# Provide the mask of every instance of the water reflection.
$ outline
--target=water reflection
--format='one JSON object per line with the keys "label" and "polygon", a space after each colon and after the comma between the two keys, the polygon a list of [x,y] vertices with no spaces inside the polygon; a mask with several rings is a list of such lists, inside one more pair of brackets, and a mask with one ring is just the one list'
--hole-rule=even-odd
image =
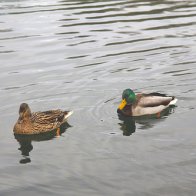
{"label": "water reflection", "polygon": [[154,127],[155,124],[160,122],[166,119],[166,117],[173,113],[176,106],[170,106],[170,107],[161,112],[160,116],[154,115],[147,116],[135,117],[131,117],[120,114],[118,114],[119,120],[123,121],[117,124],[121,125],[120,126],[120,128],[123,132],[124,137],[125,136],[129,136],[133,134],[136,130],[136,123],[141,125],[140,129],[148,129]]}
{"label": "water reflection", "polygon": [[[30,156],[30,152],[33,150],[33,146],[32,142],[34,141],[38,141],[37,142],[50,140],[56,137],[57,135],[57,131],[56,129],[50,132],[45,133],[36,135],[26,135],[14,134],[15,139],[19,142],[20,146],[21,147],[17,149],[21,151],[21,155],[24,157],[19,161],[21,164],[25,164],[31,162]],[[67,128],[72,127],[67,123],[65,123],[61,125],[60,130],[60,135],[61,135],[65,132]]]}
{"label": "water reflection", "polygon": [[120,120],[123,122],[119,123],[120,127],[120,128],[123,132],[124,137],[125,136],[129,136],[133,133],[135,132],[136,128],[135,121],[133,117],[129,117],[121,115],[118,115]]}

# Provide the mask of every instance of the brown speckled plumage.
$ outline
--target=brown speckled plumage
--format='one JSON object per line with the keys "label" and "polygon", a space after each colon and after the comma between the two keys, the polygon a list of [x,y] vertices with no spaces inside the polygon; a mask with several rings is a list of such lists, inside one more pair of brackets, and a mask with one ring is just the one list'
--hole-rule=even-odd
{"label": "brown speckled plumage", "polygon": [[15,134],[37,134],[47,132],[55,129],[59,127],[62,123],[66,122],[66,119],[73,113],[69,111],[56,110],[52,110],[43,112],[31,112],[30,108],[29,108],[28,104],[24,103],[22,104],[21,105],[19,111],[19,117],[15,125],[13,130]]}

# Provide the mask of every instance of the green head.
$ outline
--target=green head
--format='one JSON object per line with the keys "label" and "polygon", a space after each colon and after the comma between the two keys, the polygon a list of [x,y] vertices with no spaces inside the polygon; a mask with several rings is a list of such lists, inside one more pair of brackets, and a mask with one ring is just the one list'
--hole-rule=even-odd
{"label": "green head", "polygon": [[134,92],[130,89],[125,89],[123,92],[122,97],[123,101],[125,99],[128,105],[133,104],[136,100],[136,96]]}
{"label": "green head", "polygon": [[134,92],[130,89],[125,89],[123,92],[122,97],[122,101],[118,108],[119,110],[123,110],[123,109],[126,105],[130,105],[134,103],[136,100],[136,96]]}

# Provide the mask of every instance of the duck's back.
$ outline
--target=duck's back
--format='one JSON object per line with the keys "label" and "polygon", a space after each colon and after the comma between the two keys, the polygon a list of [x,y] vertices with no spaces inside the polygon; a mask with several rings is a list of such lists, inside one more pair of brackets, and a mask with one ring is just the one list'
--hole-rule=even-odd
{"label": "duck's back", "polygon": [[156,107],[162,105],[166,106],[175,98],[171,96],[167,96],[163,94],[157,93],[151,93],[149,94],[144,94],[141,96],[140,96],[137,104],[142,107]]}
{"label": "duck's back", "polygon": [[32,113],[31,121],[34,132],[45,132],[58,128],[64,121],[64,119],[66,115],[68,112],[59,110],[49,110],[51,111],[39,112]]}

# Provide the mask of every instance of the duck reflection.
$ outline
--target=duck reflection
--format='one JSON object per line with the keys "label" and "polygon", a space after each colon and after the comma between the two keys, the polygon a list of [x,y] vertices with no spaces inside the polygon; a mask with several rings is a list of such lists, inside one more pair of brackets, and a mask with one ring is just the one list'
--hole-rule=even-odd
{"label": "duck reflection", "polygon": [[119,120],[123,121],[117,124],[121,125],[120,126],[120,128],[123,132],[124,137],[125,136],[129,136],[133,134],[136,130],[136,123],[140,125],[140,129],[147,129],[152,128],[155,124],[160,122],[164,120],[172,113],[173,113],[176,106],[170,106],[170,107],[161,112],[159,115],[152,115],[136,117],[132,117],[126,116],[121,113],[118,113]]}
{"label": "duck reflection", "polygon": [[121,115],[118,115],[120,120],[123,122],[119,123],[120,127],[120,128],[123,132],[124,137],[125,136],[129,136],[135,132],[136,128],[135,121],[133,117],[129,117]]}
{"label": "duck reflection", "polygon": [[25,164],[31,162],[30,156],[30,152],[34,149],[33,148],[32,142],[34,141],[38,141],[37,142],[50,140],[54,138],[58,135],[58,136],[63,134],[66,130],[67,128],[72,127],[66,122],[60,126],[60,133],[57,134],[57,129],[53,130],[52,131],[40,134],[29,135],[15,134],[14,135],[15,139],[19,142],[20,146],[21,147],[17,149],[21,151],[21,155],[24,157],[19,161],[21,164]]}

